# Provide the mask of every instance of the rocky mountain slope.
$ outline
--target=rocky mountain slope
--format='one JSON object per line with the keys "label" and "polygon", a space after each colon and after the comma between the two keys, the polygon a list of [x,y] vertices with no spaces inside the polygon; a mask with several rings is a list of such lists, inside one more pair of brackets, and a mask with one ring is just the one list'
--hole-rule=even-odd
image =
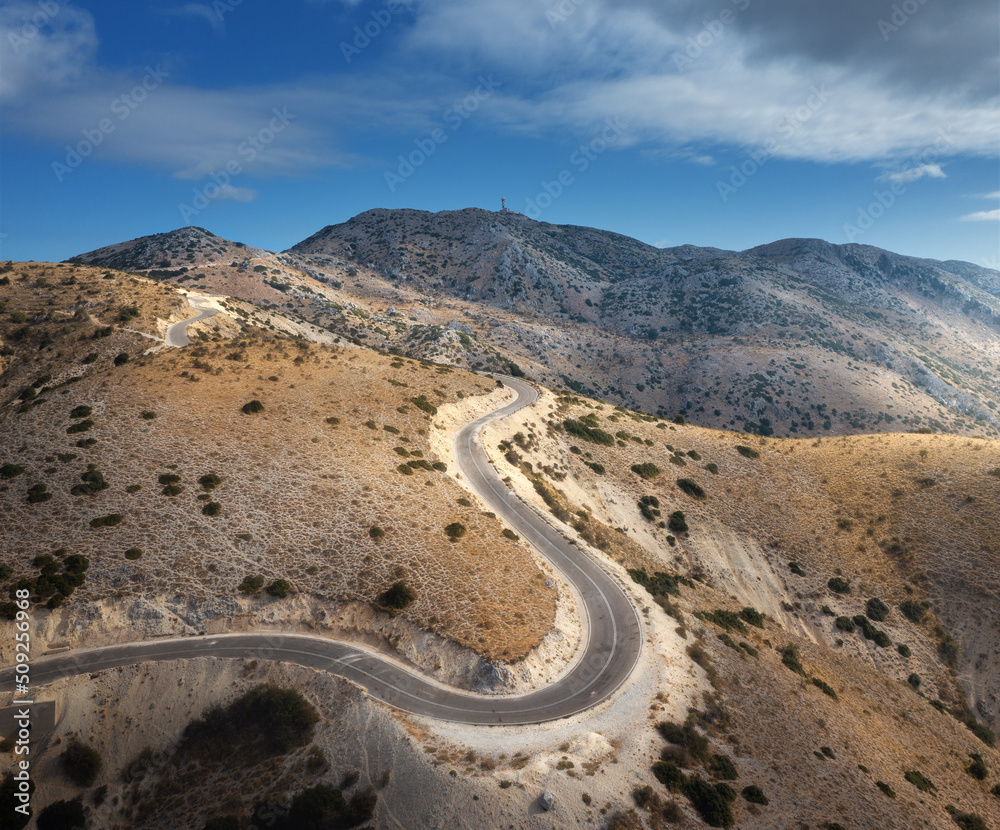
{"label": "rocky mountain slope", "polygon": [[519,214],[469,209],[435,214],[411,210],[371,210],[341,225],[329,226],[280,255],[237,247],[198,229],[185,229],[95,251],[77,258],[81,262],[148,273],[295,313],[316,325],[381,348],[478,368],[498,369],[511,362],[539,380],[642,410],[672,415],[680,411],[699,424],[777,435],[820,435],[925,428],[969,434],[1000,435],[1000,394],[994,380],[1000,370],[1000,273],[965,263],[920,260],[861,245],[836,246],[819,240],[785,240],[740,253],[688,246],[660,250],[613,232],[535,222]]}

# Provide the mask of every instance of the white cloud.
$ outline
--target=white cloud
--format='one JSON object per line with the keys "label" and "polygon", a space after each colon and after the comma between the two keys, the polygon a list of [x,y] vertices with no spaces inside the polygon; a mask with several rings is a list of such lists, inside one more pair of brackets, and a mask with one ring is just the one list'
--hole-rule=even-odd
{"label": "white cloud", "polygon": [[995,200],[996,199],[1000,199],[1000,191],[995,191],[984,195],[982,198]]}
{"label": "white cloud", "polygon": [[228,184],[224,184],[218,188],[217,194],[213,197],[216,200],[231,200],[243,203],[251,202],[258,196],[258,191],[249,188],[237,187]]}
{"label": "white cloud", "polygon": [[[895,84],[861,62],[811,59],[807,56],[768,57],[756,48],[755,33],[724,25],[690,52],[695,55],[680,71],[673,57],[688,54],[693,29],[661,3],[653,9],[640,2],[612,8],[599,0],[587,0],[554,26],[545,19],[545,5],[529,0],[486,0],[472,5],[461,0],[441,0],[423,8],[402,46],[414,55],[452,63],[468,72],[487,66],[505,81],[503,94],[489,110],[500,126],[513,131],[535,134],[567,129],[586,134],[609,117],[619,116],[631,126],[626,142],[671,152],[695,144],[695,156],[716,145],[754,149],[770,147],[777,156],[825,162],[889,161],[917,157],[946,138],[939,158],[960,154],[996,156],[996,99],[967,99],[929,86],[917,90],[908,83]],[[821,107],[807,111],[813,87],[827,91],[829,98]],[[939,165],[925,164],[921,176],[943,175]]]}
{"label": "white cloud", "polygon": [[995,210],[974,212],[960,217],[961,221],[1000,221],[1000,209]]}
{"label": "white cloud", "polygon": [[168,15],[180,17],[184,16],[189,17],[199,18],[206,21],[217,34],[223,34],[225,29],[224,20],[221,10],[212,7],[204,3],[186,3],[182,8],[166,10]]}
{"label": "white cloud", "polygon": [[4,68],[0,78],[0,102],[5,103],[29,99],[56,89],[63,89],[82,80],[88,72],[98,47],[98,41],[91,13],[60,3],[52,3],[53,12],[43,11],[39,4],[14,0],[0,7],[0,64]]}
{"label": "white cloud", "polygon": [[[346,149],[372,132],[424,133],[435,125],[450,102],[474,86],[477,75],[493,73],[503,86],[475,117],[499,131],[545,136],[590,138],[612,117],[629,125],[616,146],[637,146],[650,155],[708,164],[727,149],[766,150],[777,157],[826,162],[873,161],[887,167],[910,159],[910,167],[886,175],[896,181],[943,177],[946,157],[962,154],[996,156],[996,99],[963,97],[930,87],[896,84],[858,62],[825,60],[807,55],[762,55],[751,26],[727,25],[680,72],[674,59],[703,24],[639,1],[612,8],[603,0],[559,4],[532,0],[442,0],[409,6],[414,13],[394,33],[393,53],[362,74],[313,76],[282,84],[213,89],[184,86],[170,76],[119,122],[108,104],[131,92],[144,74],[105,70],[96,64],[97,38],[90,13],[63,5],[46,29],[15,50],[8,37],[36,5],[14,0],[0,9],[0,100],[4,105],[4,127],[61,146],[78,142],[105,117],[115,124],[93,155],[128,163],[165,167],[181,178],[198,179],[236,159],[242,142],[266,128],[274,108],[288,108],[297,118],[254,160],[254,175],[298,175],[321,167],[356,163],[359,157]],[[213,8],[205,3],[187,3],[177,11],[212,22]],[[554,22],[546,11],[565,7],[567,13]]]}
{"label": "white cloud", "polygon": [[902,183],[909,183],[925,177],[942,179],[947,177],[939,164],[930,163],[926,163],[891,173],[887,173],[877,178],[881,181],[890,181]]}

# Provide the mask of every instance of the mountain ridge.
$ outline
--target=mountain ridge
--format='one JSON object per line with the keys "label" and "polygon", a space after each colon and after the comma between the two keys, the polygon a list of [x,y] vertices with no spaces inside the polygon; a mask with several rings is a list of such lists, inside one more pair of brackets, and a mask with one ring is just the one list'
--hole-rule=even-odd
{"label": "mountain ridge", "polygon": [[787,238],[740,251],[684,245],[662,250],[624,235],[592,228],[538,222],[520,214],[471,208],[439,212],[375,208],[339,224],[328,225],[283,252],[265,251],[189,228],[97,249],[71,261],[133,270],[251,301],[293,309],[310,323],[375,347],[477,368],[505,370],[511,363],[541,380],[645,411],[684,415],[704,425],[783,435],[916,429],[1000,435],[1000,396],[989,379],[1000,371],[1000,273],[966,263],[920,259],[861,244],[838,245],[817,239]]}

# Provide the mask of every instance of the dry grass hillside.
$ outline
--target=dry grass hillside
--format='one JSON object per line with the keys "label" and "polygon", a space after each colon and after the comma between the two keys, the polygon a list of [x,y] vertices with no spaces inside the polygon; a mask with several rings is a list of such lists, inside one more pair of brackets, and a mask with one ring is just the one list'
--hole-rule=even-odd
{"label": "dry grass hillside", "polygon": [[[148,340],[117,323],[109,336],[93,340],[94,324],[85,319],[41,351],[10,335],[20,306],[35,321],[39,312],[26,305],[44,291],[28,280],[8,301],[1,331],[15,349],[7,375],[8,401],[0,418],[5,476],[1,485],[5,586],[64,572],[68,556],[83,555],[91,561],[85,583],[51,613],[44,603],[60,601],[49,579],[36,589],[40,615],[87,622],[90,638],[130,639],[132,627],[169,630],[178,619],[187,628],[217,630],[242,625],[255,614],[291,617],[322,627],[357,625],[349,608],[385,605],[383,593],[397,581],[410,586],[416,598],[398,617],[491,659],[517,660],[538,644],[552,624],[555,595],[523,545],[504,537],[501,523],[473,507],[429,447],[435,405],[495,393],[496,383],[467,373],[356,349],[281,339],[248,327],[237,340],[219,339],[143,356]],[[120,274],[105,282],[98,270],[66,268],[77,275],[71,293],[50,297],[54,314],[71,318],[80,293],[96,285],[94,315],[111,324],[122,288],[134,293],[135,281]],[[151,297],[127,326],[155,333],[156,321],[180,306],[170,290],[152,285]],[[248,575],[288,582],[286,599],[237,590]],[[98,345],[109,353],[132,355],[122,366],[104,356],[81,367],[77,355]],[[14,394],[44,372],[52,374],[27,401]],[[444,530],[455,522],[466,529],[454,542]],[[52,621],[47,629],[53,637],[73,631]],[[248,414],[242,408],[255,399],[263,410]],[[512,590],[520,610],[507,614]]]}
{"label": "dry grass hillside", "polygon": [[[649,587],[677,624],[695,634],[687,654],[708,670],[716,701],[690,721],[734,759],[742,777],[762,785],[772,805],[733,807],[739,827],[810,826],[953,827],[946,805],[999,827],[1000,757],[993,743],[1000,716],[1000,445],[994,441],[934,435],[877,435],[815,440],[781,440],[712,431],[641,415],[565,394],[551,397],[486,433],[496,460],[522,493],[576,534],[632,567],[669,575]],[[667,745],[664,760],[704,775],[703,759]],[[651,827],[671,794],[654,780],[657,799],[647,816]],[[988,759],[985,782],[967,773],[971,753]],[[936,785],[928,797],[905,778],[919,770]],[[737,615],[746,607],[766,615],[760,629]],[[620,540],[607,542],[606,529],[615,527]],[[893,798],[876,787],[878,780],[890,787]]]}

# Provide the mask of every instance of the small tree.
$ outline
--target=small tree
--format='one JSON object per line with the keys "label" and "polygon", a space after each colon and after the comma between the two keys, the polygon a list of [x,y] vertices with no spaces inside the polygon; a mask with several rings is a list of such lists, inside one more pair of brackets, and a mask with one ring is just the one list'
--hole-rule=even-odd
{"label": "small tree", "polygon": [[403,581],[397,581],[379,597],[380,603],[392,612],[403,610],[416,599],[414,591]]}
{"label": "small tree", "polygon": [[290,583],[284,579],[279,579],[274,581],[265,589],[267,594],[277,598],[283,598],[287,596],[291,588]]}
{"label": "small tree", "polygon": [[94,783],[102,765],[101,755],[93,748],[73,739],[61,757],[61,763],[64,771],[73,782],[82,787],[89,787]]}

